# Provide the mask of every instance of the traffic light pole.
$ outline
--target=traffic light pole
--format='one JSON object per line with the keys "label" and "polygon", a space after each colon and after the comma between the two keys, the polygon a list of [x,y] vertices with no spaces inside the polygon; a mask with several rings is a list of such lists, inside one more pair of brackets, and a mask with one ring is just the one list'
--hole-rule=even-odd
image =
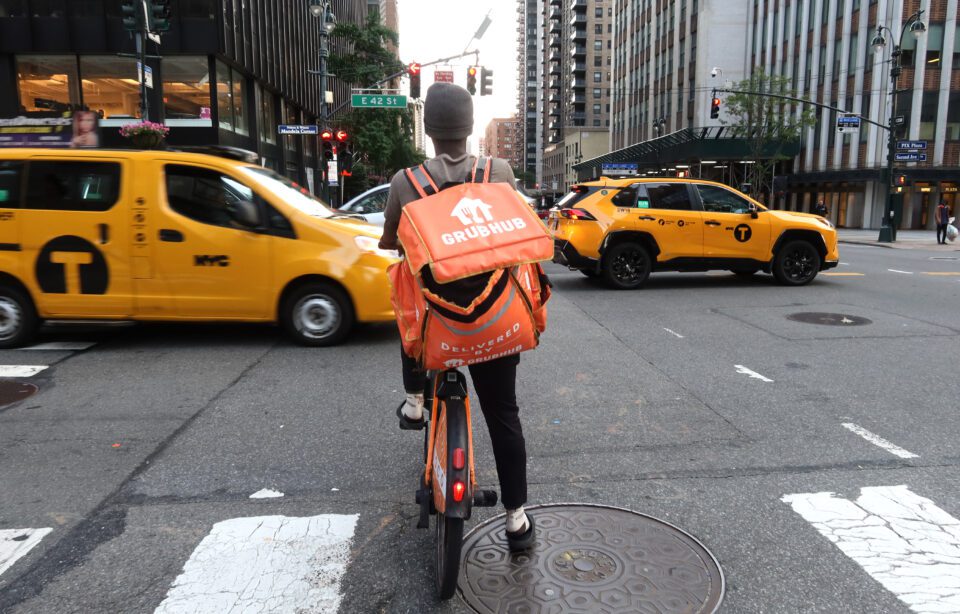
{"label": "traffic light pole", "polygon": [[140,105],[141,121],[149,121],[149,105],[146,81],[146,74],[147,70],[146,61],[145,28],[135,34],[137,56],[140,68],[139,72],[140,90]]}

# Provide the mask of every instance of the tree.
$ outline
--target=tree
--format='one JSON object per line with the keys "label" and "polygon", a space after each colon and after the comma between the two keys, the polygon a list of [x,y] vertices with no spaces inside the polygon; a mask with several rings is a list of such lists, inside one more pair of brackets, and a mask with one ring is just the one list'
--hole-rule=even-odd
{"label": "tree", "polygon": [[[349,131],[354,153],[352,176],[344,186],[347,198],[388,180],[396,170],[421,163],[425,155],[413,146],[413,115],[409,109],[353,109],[336,116],[335,124]],[[404,69],[393,50],[398,46],[398,34],[380,23],[378,16],[374,11],[364,24],[339,23],[331,34],[342,43],[331,55],[329,64],[331,72],[341,80],[363,87],[369,87]]]}
{"label": "tree", "polygon": [[730,127],[735,135],[745,139],[749,147],[749,156],[753,164],[746,165],[745,191],[758,200],[764,194],[774,196],[773,177],[777,164],[793,157],[786,152],[794,150],[805,129],[816,124],[816,114],[813,107],[794,104],[779,99],[755,94],[770,94],[795,97],[789,78],[777,75],[767,75],[763,67],[759,66],[754,68],[750,78],[739,82],[732,88],[740,92],[728,94],[724,102],[730,121],[722,119],[722,123]]}

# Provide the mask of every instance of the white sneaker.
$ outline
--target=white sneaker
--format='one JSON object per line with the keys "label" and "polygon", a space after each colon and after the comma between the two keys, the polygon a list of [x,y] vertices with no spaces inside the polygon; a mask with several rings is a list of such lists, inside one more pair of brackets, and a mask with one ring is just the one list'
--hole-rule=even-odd
{"label": "white sneaker", "polygon": [[419,421],[423,419],[424,396],[421,392],[420,394],[406,394],[406,401],[402,409],[402,413],[408,420],[415,421]]}

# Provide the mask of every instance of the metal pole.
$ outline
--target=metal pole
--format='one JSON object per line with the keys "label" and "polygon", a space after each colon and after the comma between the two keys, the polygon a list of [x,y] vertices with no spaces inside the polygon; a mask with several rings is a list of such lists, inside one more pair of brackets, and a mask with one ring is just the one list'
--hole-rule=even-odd
{"label": "metal pole", "polygon": [[145,25],[143,30],[137,32],[135,36],[137,54],[140,67],[139,75],[140,87],[140,105],[141,121],[149,121],[149,106],[147,94],[146,79],[146,71],[145,32]]}
{"label": "metal pole", "polygon": [[[328,42],[328,35],[325,25],[329,5],[325,4],[323,8],[323,14],[321,18],[320,30],[319,71],[321,98],[320,104],[321,130],[326,129],[328,120],[328,109],[326,100],[327,84],[327,59],[329,55]],[[320,143],[320,155],[322,168],[321,177],[321,194],[326,201],[330,203],[329,176],[329,165],[323,154],[322,143]]]}

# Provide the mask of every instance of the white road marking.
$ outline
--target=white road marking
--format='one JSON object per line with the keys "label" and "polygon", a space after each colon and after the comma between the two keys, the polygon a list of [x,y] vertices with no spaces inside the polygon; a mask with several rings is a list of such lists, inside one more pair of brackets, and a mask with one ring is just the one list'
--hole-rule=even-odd
{"label": "white road marking", "polygon": [[0,529],[0,576],[19,559],[25,555],[42,540],[42,538],[51,532],[52,528],[28,528],[24,529]]}
{"label": "white road marking", "polygon": [[270,489],[265,488],[258,491],[254,493],[249,496],[250,499],[275,498],[283,497],[284,493]]}
{"label": "white road marking", "polygon": [[663,330],[681,339],[685,337],[684,336],[668,328],[664,327]]}
{"label": "white road marking", "polygon": [[735,365],[737,372],[741,374],[745,374],[754,379],[758,379],[765,382],[772,383],[774,380],[768,378],[742,365]]}
{"label": "white road marking", "polygon": [[830,492],[785,495],[782,499],[845,554],[861,566],[876,580],[918,614],[960,612],[960,522],[930,500],[912,493],[905,485],[862,488],[860,497],[854,502],[843,499]]}
{"label": "white road marking", "polygon": [[890,272],[892,272],[902,274],[906,274],[910,275],[914,273],[912,272],[899,270],[893,269],[886,269]]}
{"label": "white road marking", "polygon": [[860,436],[869,442],[901,458],[907,459],[914,458],[919,458],[919,456],[900,447],[854,423],[842,423],[843,427]]}
{"label": "white road marking", "polygon": [[40,350],[63,351],[81,351],[86,350],[96,345],[96,342],[47,342],[19,349],[24,350]]}
{"label": "white road marking", "polygon": [[337,612],[341,601],[340,586],[349,558],[349,547],[359,515],[328,514],[310,517],[265,516],[232,519],[217,523],[195,549],[154,614],[245,612]]}
{"label": "white road marking", "polygon": [[14,378],[21,377],[23,378],[30,377],[48,368],[47,366],[37,365],[0,365],[0,378]]}
{"label": "white road marking", "polygon": [[839,264],[842,266],[849,266],[849,263],[845,262],[840,262]]}

